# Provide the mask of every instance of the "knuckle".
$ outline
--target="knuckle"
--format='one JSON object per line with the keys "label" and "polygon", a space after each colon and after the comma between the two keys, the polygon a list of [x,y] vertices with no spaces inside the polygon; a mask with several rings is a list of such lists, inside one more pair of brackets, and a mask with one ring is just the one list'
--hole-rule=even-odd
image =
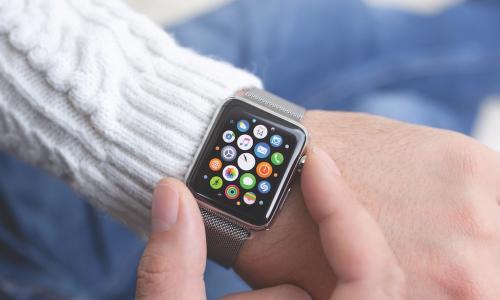
{"label": "knuckle", "polygon": [[146,252],[141,259],[140,263],[137,270],[137,297],[150,295],[154,295],[163,294],[164,284],[168,278],[169,270],[168,266],[160,261],[156,255]]}
{"label": "knuckle", "polygon": [[152,273],[145,270],[138,270],[137,275],[137,291],[136,289],[137,298],[145,297],[159,294],[163,293],[163,287],[162,283],[165,280],[163,274],[159,273]]}
{"label": "knuckle", "polygon": [[438,281],[445,294],[449,296],[451,299],[464,300],[470,300],[481,299],[481,293],[479,287],[477,276],[475,276],[473,268],[466,267],[466,265],[462,261],[457,263],[451,263],[444,267],[439,272],[439,277]]}
{"label": "knuckle", "polygon": [[456,215],[456,222],[460,228],[461,233],[470,238],[477,240],[490,240],[499,234],[496,223],[488,216],[489,212],[487,211],[472,198],[469,198],[459,205]]}

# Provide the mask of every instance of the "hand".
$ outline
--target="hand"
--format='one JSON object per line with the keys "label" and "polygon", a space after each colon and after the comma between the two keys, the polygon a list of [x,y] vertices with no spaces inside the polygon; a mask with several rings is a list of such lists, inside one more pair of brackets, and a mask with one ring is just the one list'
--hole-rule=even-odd
{"label": "hand", "polygon": [[[349,113],[317,112],[307,112],[304,123],[311,133],[312,143],[326,150],[339,166],[347,183],[353,188],[355,194],[380,225],[406,276],[409,299],[500,299],[500,159],[498,154],[467,137],[452,132],[411,125],[373,116]],[[237,271],[256,288],[288,282],[304,288],[316,299],[327,299],[334,287],[335,277],[328,266],[321,248],[317,227],[307,214],[299,188],[295,187],[271,230],[257,233],[254,238],[246,243],[237,262]]]}
{"label": "hand", "polygon": [[[339,284],[330,299],[399,299],[404,296],[404,276],[378,225],[356,200],[354,195],[342,178],[336,164],[323,152],[319,150],[310,153],[309,161],[304,170],[303,188],[306,196],[306,203],[313,218],[319,225],[322,246],[331,268],[339,280]],[[174,180],[161,181],[156,190],[152,211],[153,230],[138,269],[137,292],[137,299],[206,299],[203,276],[205,266],[206,252],[204,229],[196,202],[189,190],[181,183]],[[249,299],[310,299],[309,295],[300,289],[288,284],[274,287],[225,297],[226,300]]]}
{"label": "hand", "polygon": [[[167,299],[186,300],[206,299],[203,275],[206,263],[206,244],[204,227],[198,204],[189,190],[183,183],[173,179],[167,179],[160,182],[155,190],[152,208],[152,230],[145,250],[138,267],[137,280],[136,299],[141,300]],[[274,287],[247,293],[243,293],[226,297],[225,300],[266,299],[311,299],[305,291],[291,285],[279,285]]]}

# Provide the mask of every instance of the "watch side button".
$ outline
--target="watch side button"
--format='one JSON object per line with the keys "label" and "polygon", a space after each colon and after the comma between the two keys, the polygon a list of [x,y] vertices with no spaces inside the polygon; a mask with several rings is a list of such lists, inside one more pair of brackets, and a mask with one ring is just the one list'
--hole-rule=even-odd
{"label": "watch side button", "polygon": [[301,157],[297,166],[297,172],[300,173],[301,173],[305,164],[307,159],[307,155],[305,155]]}

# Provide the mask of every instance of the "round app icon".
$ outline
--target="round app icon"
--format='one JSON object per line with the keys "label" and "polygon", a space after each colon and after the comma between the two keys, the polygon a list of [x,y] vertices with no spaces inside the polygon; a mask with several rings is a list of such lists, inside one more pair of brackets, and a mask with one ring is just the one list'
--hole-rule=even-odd
{"label": "round app icon", "polygon": [[222,167],[222,162],[221,160],[217,158],[214,158],[210,160],[209,165],[210,171],[211,169],[214,173],[215,172],[219,171]]}
{"label": "round app icon", "polygon": [[270,141],[271,146],[276,147],[280,147],[283,143],[283,138],[279,135],[276,134],[271,136]]}
{"label": "round app icon", "polygon": [[256,179],[254,175],[250,173],[244,173],[240,178],[240,183],[241,187],[247,190],[249,190],[255,187],[256,183]]}
{"label": "round app icon", "polygon": [[271,155],[271,161],[273,165],[277,166],[282,165],[284,161],[284,157],[282,153],[278,152],[276,152]]}
{"label": "round app icon", "polygon": [[264,179],[269,177],[272,173],[272,165],[267,162],[262,162],[258,164],[256,168],[256,172],[259,177],[264,178]]}
{"label": "round app icon", "polygon": [[242,135],[238,138],[237,143],[238,147],[242,150],[249,150],[253,145],[253,140],[250,135],[245,135],[247,134],[243,135]]}
{"label": "round app icon", "polygon": [[267,143],[261,142],[256,145],[254,151],[255,155],[259,158],[261,158],[263,159],[268,157],[270,153],[270,147]]}
{"label": "round app icon", "polygon": [[228,162],[232,161],[236,158],[237,154],[237,153],[236,149],[232,146],[224,146],[221,151],[221,156],[224,161]]}
{"label": "round app icon", "polygon": [[258,139],[262,139],[266,137],[268,133],[268,130],[266,126],[262,125],[258,125],[254,128],[253,132],[254,136]]}
{"label": "round app icon", "polygon": [[215,176],[210,179],[210,185],[212,189],[220,189],[222,187],[223,183],[223,182],[222,178],[218,176]]}
{"label": "round app icon", "polygon": [[235,139],[236,137],[234,132],[230,130],[228,130],[223,133],[223,138],[224,142],[228,143],[232,143]]}
{"label": "round app icon", "polygon": [[239,174],[239,173],[238,169],[234,166],[232,165],[228,165],[223,169],[222,174],[224,179],[230,182],[234,181],[238,178]]}
{"label": "round app icon", "polygon": [[247,132],[250,128],[249,122],[245,120],[241,120],[237,122],[237,129],[241,132]]}
{"label": "round app icon", "polygon": [[267,181],[262,181],[258,183],[257,187],[259,192],[263,194],[268,194],[270,192],[271,188],[271,186],[269,182]]}
{"label": "round app icon", "polygon": [[239,168],[245,171],[249,171],[250,170],[254,167],[256,163],[255,158],[252,154],[248,153],[242,153],[238,158],[238,164]]}
{"label": "round app icon", "polygon": [[256,197],[255,193],[251,192],[246,192],[243,197],[243,201],[248,205],[253,205],[256,201]]}
{"label": "round app icon", "polygon": [[230,185],[226,187],[225,191],[225,195],[228,199],[233,200],[239,197],[240,193],[240,192],[239,188],[235,185]]}

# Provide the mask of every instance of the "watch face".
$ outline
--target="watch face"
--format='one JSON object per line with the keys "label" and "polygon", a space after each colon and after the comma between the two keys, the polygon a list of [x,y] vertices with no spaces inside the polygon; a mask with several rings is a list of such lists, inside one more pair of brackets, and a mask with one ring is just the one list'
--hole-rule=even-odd
{"label": "watch face", "polygon": [[278,209],[286,193],[286,189],[306,142],[306,133],[300,126],[238,99],[231,99],[222,108],[200,152],[187,180],[187,185],[198,199],[242,221],[255,227],[261,227],[268,224]]}

